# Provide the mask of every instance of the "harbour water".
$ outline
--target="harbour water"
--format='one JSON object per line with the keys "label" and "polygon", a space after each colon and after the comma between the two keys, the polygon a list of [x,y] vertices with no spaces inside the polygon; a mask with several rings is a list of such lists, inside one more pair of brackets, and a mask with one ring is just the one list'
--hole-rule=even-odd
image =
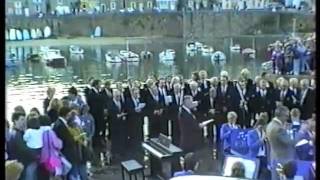
{"label": "harbour water", "polygon": [[[138,44],[132,43],[129,44],[129,50],[138,54],[142,51],[146,50],[153,53],[153,58],[142,60],[138,63],[107,64],[105,61],[105,53],[114,50],[123,50],[127,48],[127,44],[105,45],[81,45],[85,52],[83,57],[71,55],[69,52],[69,46],[52,46],[52,48],[60,49],[62,54],[67,58],[67,66],[63,68],[54,68],[46,66],[45,63],[32,63],[25,60],[28,54],[37,52],[39,46],[19,46],[18,42],[13,46],[6,46],[6,54],[15,53],[22,64],[17,67],[6,69],[6,116],[9,120],[14,107],[21,104],[28,112],[32,107],[36,107],[43,112],[43,99],[46,98],[46,90],[48,86],[52,86],[56,88],[56,97],[59,98],[67,94],[67,89],[73,85],[79,88],[81,94],[81,90],[85,85],[87,79],[92,76],[102,80],[107,79],[113,79],[117,81],[121,81],[130,78],[145,81],[148,75],[166,76],[176,74],[180,74],[189,79],[192,72],[204,69],[208,72],[209,77],[218,76],[221,70],[227,70],[231,78],[237,78],[242,68],[247,67],[251,72],[252,77],[259,74],[261,70],[261,63],[266,61],[267,45],[279,39],[285,38],[282,36],[264,36],[262,37],[234,37],[233,39],[227,38],[199,40],[200,42],[213,47],[215,51],[222,51],[226,56],[226,62],[218,64],[212,63],[209,57],[204,57],[199,54],[190,58],[185,51],[185,45],[188,40],[162,41],[163,40],[147,41]],[[241,48],[252,48],[256,50],[256,59],[249,59],[238,53],[234,53],[230,52],[231,41],[234,44],[240,44]],[[176,52],[176,60],[171,64],[159,62],[158,54],[165,49],[174,49]]]}

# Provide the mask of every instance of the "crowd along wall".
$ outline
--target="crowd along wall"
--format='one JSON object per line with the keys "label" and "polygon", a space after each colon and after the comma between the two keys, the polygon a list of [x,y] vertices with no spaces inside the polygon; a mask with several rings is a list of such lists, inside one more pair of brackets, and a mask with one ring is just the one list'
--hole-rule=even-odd
{"label": "crowd along wall", "polygon": [[46,26],[51,26],[54,35],[75,37],[76,36],[90,36],[96,26],[100,26],[103,32],[103,36],[108,37],[130,37],[153,36],[205,38],[216,37],[224,37],[244,35],[267,34],[287,34],[292,33],[293,27],[293,19],[296,19],[296,33],[315,32],[315,16],[310,14],[282,12],[249,11],[237,12],[220,12],[202,11],[200,12],[190,12],[160,13],[143,13],[127,15],[123,14],[113,14],[97,15],[53,17],[36,18],[16,17],[6,17],[6,28],[19,28],[23,29],[38,28],[42,29]]}

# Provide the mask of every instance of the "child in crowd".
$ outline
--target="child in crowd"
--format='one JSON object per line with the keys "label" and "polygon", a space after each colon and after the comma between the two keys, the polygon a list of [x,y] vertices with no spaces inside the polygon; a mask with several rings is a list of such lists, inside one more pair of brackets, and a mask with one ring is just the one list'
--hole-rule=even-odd
{"label": "child in crowd", "polygon": [[42,138],[43,131],[44,130],[40,129],[40,123],[38,118],[31,118],[27,120],[27,128],[23,136],[24,141],[25,141],[28,148],[30,148],[35,156],[36,157],[40,157],[41,148],[43,147],[43,143]]}
{"label": "child in crowd", "polygon": [[185,155],[183,165],[182,163],[183,169],[184,170],[177,172],[174,173],[174,177],[182,176],[193,175],[194,173],[194,171],[196,171],[199,165],[199,163],[196,159],[194,153],[189,153]]}
{"label": "child in crowd", "polygon": [[81,110],[81,117],[80,115],[81,126],[82,130],[86,133],[87,140],[88,142],[88,146],[91,150],[92,148],[92,138],[95,132],[95,125],[94,121],[95,121],[93,117],[89,112],[90,109],[88,105],[84,105]]}

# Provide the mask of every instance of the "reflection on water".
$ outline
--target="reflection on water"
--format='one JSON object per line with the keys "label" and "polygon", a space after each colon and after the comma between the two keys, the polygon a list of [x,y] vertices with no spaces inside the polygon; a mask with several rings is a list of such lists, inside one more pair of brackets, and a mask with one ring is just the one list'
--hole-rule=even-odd
{"label": "reflection on water", "polygon": [[[166,76],[172,74],[182,74],[185,78],[190,78],[191,72],[204,69],[207,70],[209,76],[218,76],[221,70],[227,70],[232,78],[236,78],[242,68],[247,67],[253,75],[259,74],[261,62],[265,60],[266,52],[266,48],[268,44],[275,41],[276,37],[252,38],[239,37],[232,40],[234,44],[240,44],[242,48],[254,48],[257,52],[255,60],[244,58],[240,53],[230,53],[230,45],[231,39],[224,38],[201,41],[207,45],[212,46],[215,50],[224,52],[226,56],[226,63],[212,64],[210,57],[202,57],[200,53],[192,57],[186,55],[185,50],[185,41],[177,42],[146,42],[146,44],[130,44],[130,50],[138,54],[142,51],[146,50],[153,53],[153,59],[143,60],[137,63],[109,64],[105,63],[105,54],[108,51],[126,49],[126,45],[107,45],[82,47],[85,51],[85,55],[70,55],[68,46],[52,47],[60,49],[62,54],[68,59],[66,68],[52,68],[47,66],[43,63],[31,63],[24,60],[29,53],[35,53],[39,52],[39,47],[20,47],[16,48],[6,47],[6,57],[11,53],[15,53],[19,60],[23,61],[22,65],[16,68],[6,69],[6,89],[7,117],[9,117],[15,105],[23,105],[28,112],[31,107],[37,107],[42,111],[42,101],[46,96],[46,88],[50,85],[54,86],[57,90],[57,97],[59,98],[63,96],[71,85],[75,85],[81,89],[86,80],[91,76],[102,79],[106,79],[123,80],[129,77],[135,79],[145,80],[149,75],[154,74],[158,76]],[[176,60],[172,63],[163,63],[158,61],[158,54],[165,49],[174,49],[176,52]]]}

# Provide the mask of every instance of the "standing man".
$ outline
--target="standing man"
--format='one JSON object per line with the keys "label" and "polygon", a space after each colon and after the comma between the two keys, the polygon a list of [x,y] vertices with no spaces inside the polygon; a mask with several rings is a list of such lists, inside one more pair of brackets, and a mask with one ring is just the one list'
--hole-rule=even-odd
{"label": "standing man", "polygon": [[90,108],[90,112],[94,118],[95,120],[95,125],[96,129],[95,133],[93,137],[93,147],[100,147],[104,144],[103,143],[105,137],[106,123],[104,117],[104,109],[103,105],[104,105],[103,99],[100,93],[100,80],[95,80],[92,82],[92,86],[90,92],[89,90],[89,95],[87,98],[87,104],[88,104]]}
{"label": "standing man", "polygon": [[180,147],[184,152],[185,153],[194,152],[200,149],[203,143],[202,134],[202,130],[203,126],[200,122],[200,125],[195,115],[192,113],[191,109],[195,108],[198,105],[193,100],[192,96],[188,95],[185,95],[183,99],[183,104],[180,112],[179,114],[180,134],[181,132],[180,141]]}
{"label": "standing man", "polygon": [[279,106],[275,111],[275,118],[273,118],[271,122],[267,125],[266,131],[266,135],[270,144],[271,151],[270,155],[272,180],[277,180],[280,178],[279,177],[276,170],[277,166],[278,163],[283,164],[282,165],[291,161],[294,160],[295,156],[295,143],[293,139],[291,139],[285,128],[285,124],[289,118],[289,110],[287,107],[283,106]]}

